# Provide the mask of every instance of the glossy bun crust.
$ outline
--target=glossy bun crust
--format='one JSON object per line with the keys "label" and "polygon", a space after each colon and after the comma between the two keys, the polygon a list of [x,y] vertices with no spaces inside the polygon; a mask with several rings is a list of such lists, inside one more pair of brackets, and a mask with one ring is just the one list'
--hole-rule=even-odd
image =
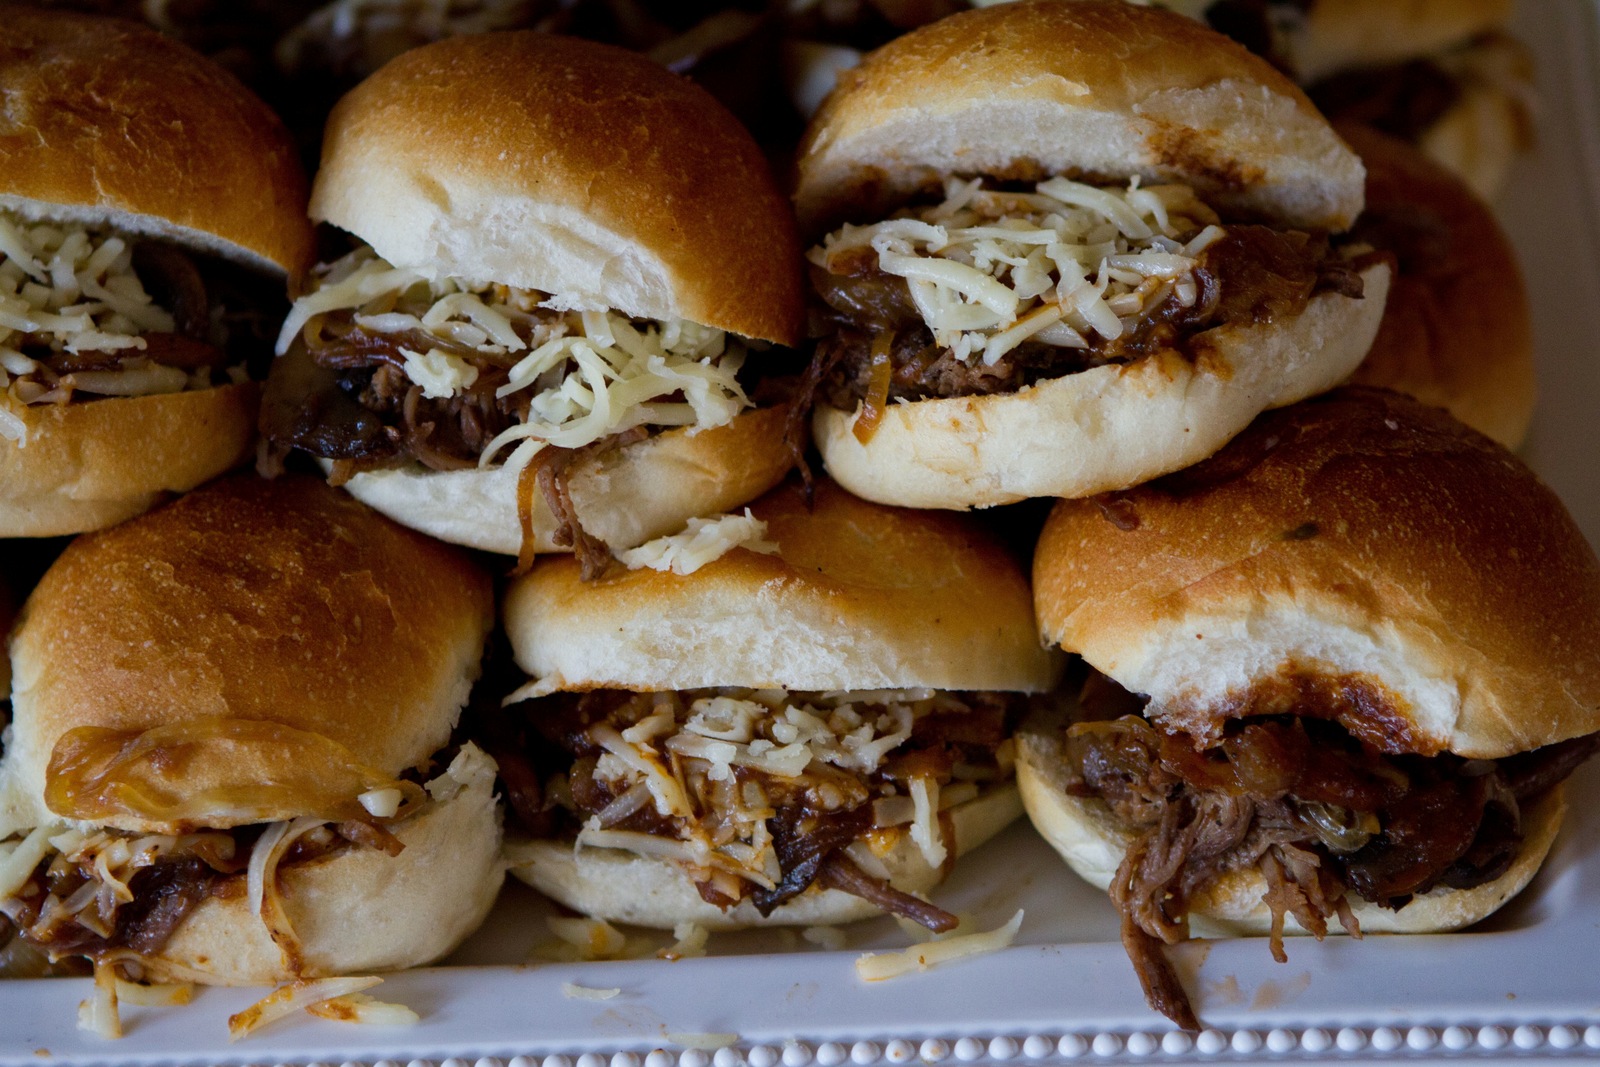
{"label": "glossy bun crust", "polygon": [[750,506],[779,550],[772,555],[737,547],[689,575],[615,568],[598,581],[584,583],[571,557],[544,557],[507,592],[505,621],[518,664],[538,681],[541,693],[611,687],[647,691],[719,686],[829,690],[921,687],[1037,691],[1048,688],[1057,674],[1056,658],[1041,647],[1034,631],[1026,577],[1008,551],[975,523],[960,517],[890,508],[861,501],[829,482],[821,482],[812,511],[793,482],[782,486]]}
{"label": "glossy bun crust", "polygon": [[819,234],[843,221],[870,222],[949,174],[1021,178],[1068,174],[1110,180],[1140,177],[1191,183],[1211,205],[1305,228],[1343,230],[1360,213],[1362,166],[1300,90],[1271,66],[1230,40],[1174,13],[1107,0],[1034,0],[965,11],[904,35],[868,56],[861,66],[844,74],[808,130],[800,149],[796,203],[804,229]]}
{"label": "glossy bun crust", "polygon": [[1354,235],[1396,255],[1397,265],[1383,319],[1369,354],[1352,379],[1355,383],[1392,388],[1449,410],[1455,417],[1512,449],[1522,442],[1533,413],[1535,389],[1532,326],[1526,290],[1514,250],[1489,208],[1462,180],[1408,144],[1353,123],[1339,129],[1367,164],[1366,208]]}
{"label": "glossy bun crust", "polygon": [[128,232],[165,238],[258,267],[273,267],[293,275],[310,264],[314,235],[305,214],[306,181],[293,140],[277,116],[228,73],[190,49],[134,22],[0,4],[0,100],[5,101],[0,129],[0,206],[38,217],[111,225]]}
{"label": "glossy bun crust", "polygon": [[[353,802],[366,780],[378,785],[424,763],[448,740],[474,678],[494,607],[488,578],[458,551],[401,528],[318,480],[299,476],[268,482],[246,475],[215,483],[160,510],[72,543],[45,575],[25,606],[11,642],[15,723],[0,785],[0,822],[29,827],[53,816],[43,808],[53,786],[54,816],[129,830],[171,833],[188,826],[225,827],[315,814]],[[62,796],[58,762],[73,746],[79,740],[80,768],[120,758],[122,788]],[[164,739],[163,749],[135,759],[139,739]]]}
{"label": "glossy bun crust", "polygon": [[1496,758],[1600,730],[1600,562],[1555,495],[1509,452],[1439,411],[1385,390],[1348,388],[1263,416],[1211,460],[1136,489],[1057,505],[1041,534],[1034,565],[1035,600],[1042,633],[1132,691],[1152,697],[1147,715],[1167,727],[1212,737],[1226,718],[1321,705],[1355,734],[1386,751]]}
{"label": "glossy bun crust", "polygon": [[749,337],[792,343],[799,339],[803,314],[800,253],[790,212],[749,132],[706,91],[638,54],[587,41],[528,31],[456,37],[410,51],[387,64],[340,101],[329,119],[311,209],[313,217],[355,233],[392,264],[439,276],[457,276],[555,293],[575,308],[614,308],[639,318],[684,318]]}

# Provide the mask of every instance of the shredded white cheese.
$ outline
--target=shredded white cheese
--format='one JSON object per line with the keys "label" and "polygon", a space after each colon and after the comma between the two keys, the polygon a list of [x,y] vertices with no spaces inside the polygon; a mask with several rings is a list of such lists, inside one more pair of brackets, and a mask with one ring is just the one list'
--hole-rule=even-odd
{"label": "shredded white cheese", "polygon": [[1192,272],[1200,252],[1221,234],[1216,217],[1186,185],[1141,187],[1136,177],[1126,189],[1097,187],[1059,177],[1038,183],[1033,193],[985,190],[982,179],[948,179],[941,204],[868,226],[845,226],[808,253],[812,262],[836,273],[848,273],[847,260],[871,253],[880,271],[906,279],[912,298],[938,344],[963,361],[991,365],[1026,340],[1075,349],[1089,346],[1091,333],[1113,340],[1171,296],[1183,307],[1193,306],[1199,292]]}
{"label": "shredded white cheese", "polygon": [[603,1001],[613,999],[621,994],[621,988],[599,988],[582,986],[571,982],[563,982],[562,987],[563,996],[572,999]]}
{"label": "shredded white cheese", "polygon": [[710,933],[707,928],[697,923],[690,921],[676,924],[673,932],[675,940],[673,944],[662,949],[656,954],[660,958],[670,960],[705,957]]}
{"label": "shredded white cheese", "polygon": [[945,937],[895,952],[864,954],[856,960],[856,972],[865,981],[880,981],[923,970],[957,959],[994,952],[1010,946],[1020,928],[1024,915],[1019,909],[1009,922],[994,931]]}
{"label": "shredded white cheese", "polygon": [[94,984],[90,998],[79,1003],[78,1028],[105,1039],[112,1040],[121,1038],[122,1032],[118,1000],[118,984],[115,974],[115,964],[97,961],[94,972]]}
{"label": "shredded white cheese", "polygon": [[583,959],[592,960],[616,959],[623,954],[627,946],[625,935],[603,920],[584,918],[551,916],[547,920],[550,930],[564,942],[578,949]]}
{"label": "shredded white cheese", "polygon": [[375,1026],[411,1026],[420,1022],[420,1014],[404,1005],[379,1001],[364,993],[359,992],[332,998],[319,1003],[307,1005],[305,1010],[311,1015],[328,1020]]}
{"label": "shredded white cheese", "polygon": [[315,273],[313,290],[294,302],[276,346],[280,355],[304,332],[316,332],[320,315],[351,312],[355,326],[369,333],[395,336],[403,342],[404,372],[430,398],[451,398],[474,386],[486,366],[507,373],[507,380],[494,389],[497,399],[515,398],[524,408],[521,419],[487,444],[479,460],[485,467],[510,448],[507,466],[520,470],[544,447],[578,448],[637,426],[709,428],[724,425],[751,405],[736,377],[747,350],[724,332],[685,320],[637,321],[612,311],[580,312],[563,310],[560,301],[541,293],[457,278],[431,281],[410,270],[395,268],[364,246]]}
{"label": "shredded white cheese", "polygon": [[647,568],[682,575],[691,574],[736,548],[764,554],[775,553],[778,548],[776,543],[765,540],[766,523],[757,519],[747,507],[742,515],[732,514],[691,518],[683,531],[647,542],[633,549],[614,551],[614,555],[629,569]]}
{"label": "shredded white cheese", "polygon": [[[930,690],[813,693],[792,693],[782,690],[713,690],[639,695],[643,713],[624,730],[603,722],[588,728],[589,739],[603,750],[592,772],[614,800],[587,821],[576,837],[577,848],[611,848],[680,864],[698,881],[709,882],[732,899],[743,896],[747,885],[771,889],[781,880],[782,872],[768,822],[777,813],[761,777],[738,773],[745,768],[806,790],[818,810],[838,810],[871,803],[878,829],[911,823],[912,837],[930,866],[941,867],[948,855],[937,813],[978,793],[973,781],[952,781],[944,791],[927,775],[913,775],[906,793],[887,781],[868,795],[865,780],[910,738],[918,718],[960,706],[951,696]],[[614,828],[647,804],[672,820],[678,836]],[[878,819],[880,808],[907,807],[890,822]]]}
{"label": "shredded white cheese", "polygon": [[264,1026],[304,1009],[366,990],[381,983],[382,979],[376,976],[353,976],[297,981],[281,987],[251,1006],[229,1018],[228,1025],[230,1042],[240,1040]]}
{"label": "shredded white cheese", "polygon": [[181,391],[200,384],[194,375],[175,367],[157,366],[132,357],[123,369],[75,372],[45,385],[33,378],[43,367],[23,349],[56,353],[108,352],[146,349],[142,333],[175,331],[173,315],[153,302],[132,266],[132,247],[123,237],[78,225],[27,220],[13,213],[0,210],[0,436],[21,441],[26,435],[22,420],[4,404],[64,403],[76,391],[106,395],[134,396]]}

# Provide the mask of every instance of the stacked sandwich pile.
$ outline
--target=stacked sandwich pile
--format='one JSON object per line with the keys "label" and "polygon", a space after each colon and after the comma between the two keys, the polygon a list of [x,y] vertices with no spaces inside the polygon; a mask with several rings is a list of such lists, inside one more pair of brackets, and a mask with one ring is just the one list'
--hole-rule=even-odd
{"label": "stacked sandwich pile", "polygon": [[[0,526],[7,577],[28,595],[9,631],[9,725],[0,762],[0,974],[93,969],[85,1025],[115,1033],[117,997],[149,983],[296,984],[239,1026],[308,1004],[348,1017],[394,1011],[359,996],[371,974],[439,960],[483,921],[507,870],[583,916],[666,929],[835,924],[888,913],[943,933],[959,922],[933,898],[952,865],[1024,812],[1079,873],[1108,889],[1150,1004],[1190,1029],[1199,1022],[1162,949],[1191,929],[1284,932],[1451,929],[1484,917],[1529,882],[1560,826],[1562,781],[1600,744],[1600,562],[1555,498],[1513,455],[1533,405],[1528,313],[1515,262],[1490,213],[1458,179],[1398,139],[1329,121],[1274,65],[1191,19],[1112,0],[1038,0],[954,13],[888,42],[843,76],[799,142],[792,198],[773,179],[758,139],[704,90],[643,55],[533,30],[453,36],[400,53],[346,94],[330,114],[313,183],[299,172],[293,134],[240,85],[185,47],[126,23],[9,8],[0,64],[10,123],[0,131]],[[1336,4],[1263,5],[1300,57],[1340,51],[1312,32]]]}

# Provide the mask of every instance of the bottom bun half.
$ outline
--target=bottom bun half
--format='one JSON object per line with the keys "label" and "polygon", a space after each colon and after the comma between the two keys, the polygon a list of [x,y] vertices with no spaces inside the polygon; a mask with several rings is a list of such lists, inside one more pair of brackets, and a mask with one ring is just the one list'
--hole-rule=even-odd
{"label": "bottom bun half", "polygon": [[371,848],[351,848],[324,859],[282,869],[277,880],[283,905],[299,943],[302,966],[293,968],[258,917],[252,915],[245,894],[208,898],[183,921],[157,958],[140,958],[146,980],[195,982],[216,985],[269,985],[301,978],[390,971],[427,964],[449,953],[484,921],[503,881],[500,819],[493,795],[495,765],[481,750],[467,745],[445,773],[428,785],[434,799],[427,809],[392,830],[406,848],[396,857]]}
{"label": "bottom bun half", "polygon": [[[1066,791],[1067,778],[1059,731],[1033,728],[1031,723],[1018,737],[1018,784],[1027,814],[1040,833],[1078,875],[1101,890],[1108,889],[1133,837],[1102,800],[1070,796]],[[1417,896],[1395,911],[1352,895],[1348,898],[1362,933],[1428,933],[1455,930],[1485,919],[1522,890],[1533,878],[1553,844],[1567,807],[1559,785],[1522,812],[1525,834],[1522,850],[1508,871],[1497,879],[1466,890],[1440,888]],[[1204,937],[1268,934],[1272,915],[1263,899],[1267,889],[1266,879],[1254,869],[1227,872],[1190,898],[1189,918],[1192,935]],[[1297,935],[1310,933],[1287,914],[1284,932]],[[1329,933],[1343,933],[1337,921],[1329,921]]]}
{"label": "bottom bun half", "polygon": [[252,382],[193,391],[126,398],[107,398],[56,405],[8,407],[4,416],[18,418],[24,427],[21,441],[0,435],[0,538],[61,536],[110,527],[151,509],[167,494],[186,492],[243,462],[253,447],[261,386]]}
{"label": "bottom bun half", "polygon": [[[873,903],[841,891],[813,886],[764,917],[748,899],[725,911],[703,900],[688,875],[676,864],[616,850],[592,848],[578,850],[569,842],[525,839],[508,843],[506,853],[514,875],[559,903],[593,918],[667,930],[689,921],[713,931],[759,927],[833,925],[877,917],[883,914]],[[952,857],[959,857],[983,844],[1023,813],[1016,787],[1007,783],[950,810],[954,841],[949,843]],[[929,866],[908,834],[901,834],[892,849],[877,859],[886,867],[891,885],[904,892],[922,894],[942,882],[946,870]]]}
{"label": "bottom bun half", "polygon": [[1379,263],[1363,271],[1364,299],[1326,293],[1314,297],[1300,315],[1273,324],[1220,326],[1194,338],[1198,359],[1168,349],[1124,364],[1110,364],[1037,383],[1013,393],[926,400],[890,405],[866,444],[853,433],[859,414],[819,404],[812,429],[829,474],[848,490],[868,500],[907,507],[958,509],[995,506],[1038,497],[1079,498],[1135,485],[1208,458],[1261,413],[1325,391],[1346,378],[1361,363],[1379,326],[1388,290],[1389,268]]}
{"label": "bottom bun half", "polygon": [[[614,548],[629,548],[682,529],[690,518],[728,511],[759,496],[780,482],[793,463],[783,440],[788,408],[781,405],[747,411],[723,426],[701,430],[673,429],[576,464],[567,480],[574,507],[585,529]],[[445,541],[500,554],[519,555],[523,539],[518,509],[520,474],[503,467],[436,472],[416,465],[356,474],[345,486],[351,494],[396,521]],[[563,551],[553,541],[557,523],[542,494],[535,490],[532,501],[535,550],[542,552]]]}

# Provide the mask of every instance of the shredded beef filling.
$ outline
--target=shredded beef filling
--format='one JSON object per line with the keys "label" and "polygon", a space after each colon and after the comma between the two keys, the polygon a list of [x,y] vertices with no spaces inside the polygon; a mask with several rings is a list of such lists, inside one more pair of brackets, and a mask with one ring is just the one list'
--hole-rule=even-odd
{"label": "shredded beef filling", "polygon": [[[937,931],[953,929],[955,917],[862,871],[843,850],[875,829],[872,803],[891,782],[904,786],[912,777],[925,776],[947,785],[958,767],[988,767],[999,778],[994,752],[1010,735],[1021,710],[1021,699],[1012,693],[952,693],[961,710],[935,712],[917,720],[909,738],[893,750],[877,771],[863,777],[814,760],[802,775],[793,779],[742,766],[735,771],[739,782],[758,781],[774,812],[766,821],[782,875],[770,889],[740,881],[737,895],[728,891],[728,881],[700,878],[695,882],[703,899],[724,909],[747,897],[764,916],[816,883],[866,899],[882,909]],[[652,713],[665,695],[602,690],[554,696],[512,707],[481,743],[496,759],[512,819],[528,835],[539,838],[570,837],[617,798],[594,774],[602,750],[589,731],[602,723],[622,732]],[[660,814],[650,803],[605,828],[653,834],[675,840],[685,838],[685,819]],[[693,820],[714,826],[726,814],[698,800]],[[696,694],[673,695],[684,709]]]}
{"label": "shredded beef filling", "polygon": [[[1324,236],[1251,225],[1229,225],[1223,236],[1201,253],[1195,275],[1199,297],[1185,308],[1174,294],[1141,319],[1137,326],[1111,341],[1092,334],[1089,347],[1079,349],[1026,340],[990,365],[979,359],[964,361],[939,345],[914,304],[905,280],[878,269],[876,252],[868,248],[844,261],[845,274],[812,267],[813,285],[829,310],[828,335],[818,344],[801,393],[805,397],[820,396],[837,409],[852,410],[859,401],[881,402],[1009,393],[1037,383],[1113,363],[1127,363],[1167,348],[1198,357],[1189,342],[1198,334],[1221,325],[1269,322],[1299,313],[1313,296],[1326,290],[1359,298],[1363,287],[1355,262],[1341,257]],[[875,341],[881,357],[874,360]]]}
{"label": "shredded beef filling", "polygon": [[1327,719],[1285,715],[1230,721],[1219,744],[1204,748],[1185,734],[1159,731],[1138,713],[1142,702],[1099,674],[1091,674],[1081,703],[1085,718],[1067,731],[1066,749],[1073,795],[1101,799],[1135,836],[1110,890],[1123,916],[1123,940],[1152,1006],[1188,1030],[1199,1024],[1159,946],[1187,938],[1188,900],[1226,872],[1254,868],[1262,873],[1273,918],[1271,950],[1283,961],[1282,928],[1287,914],[1320,938],[1335,916],[1351,934],[1360,934],[1347,900],[1349,894],[1394,910],[1438,886],[1465,890],[1500,877],[1510,867],[1522,843],[1521,812],[1600,748],[1598,733],[1495,761],[1385,754]]}
{"label": "shredded beef filling", "polygon": [[[0,950],[12,935],[56,957],[78,957],[95,960],[126,950],[145,956],[160,954],[172,935],[193,910],[210,897],[232,897],[244,894],[244,873],[261,826],[250,826],[204,835],[216,839],[186,853],[163,858],[135,872],[127,883],[133,897],[105,914],[93,903],[81,911],[68,912],[62,905],[99,881],[91,863],[76,865],[54,855],[42,862],[31,881],[17,896],[2,902],[6,911],[0,914]],[[373,848],[395,856],[405,847],[379,820],[333,824],[301,836],[287,851],[277,869],[312,862],[349,846]],[[233,848],[217,847],[224,833],[233,839]]]}
{"label": "shredded beef filling", "polygon": [[[173,367],[194,374],[206,372],[212,387],[228,383],[227,368],[242,366],[253,380],[266,377],[274,329],[286,310],[286,302],[271,281],[235,265],[205,257],[161,241],[145,240],[134,245],[133,268],[155,304],[173,314],[175,332],[143,332],[144,347],[106,350],[58,351],[25,335],[10,340],[25,355],[40,364],[39,369],[17,379],[29,392],[54,393],[66,375],[83,372],[126,370],[151,364]],[[74,401],[93,399],[97,393],[69,391],[63,399]]]}

